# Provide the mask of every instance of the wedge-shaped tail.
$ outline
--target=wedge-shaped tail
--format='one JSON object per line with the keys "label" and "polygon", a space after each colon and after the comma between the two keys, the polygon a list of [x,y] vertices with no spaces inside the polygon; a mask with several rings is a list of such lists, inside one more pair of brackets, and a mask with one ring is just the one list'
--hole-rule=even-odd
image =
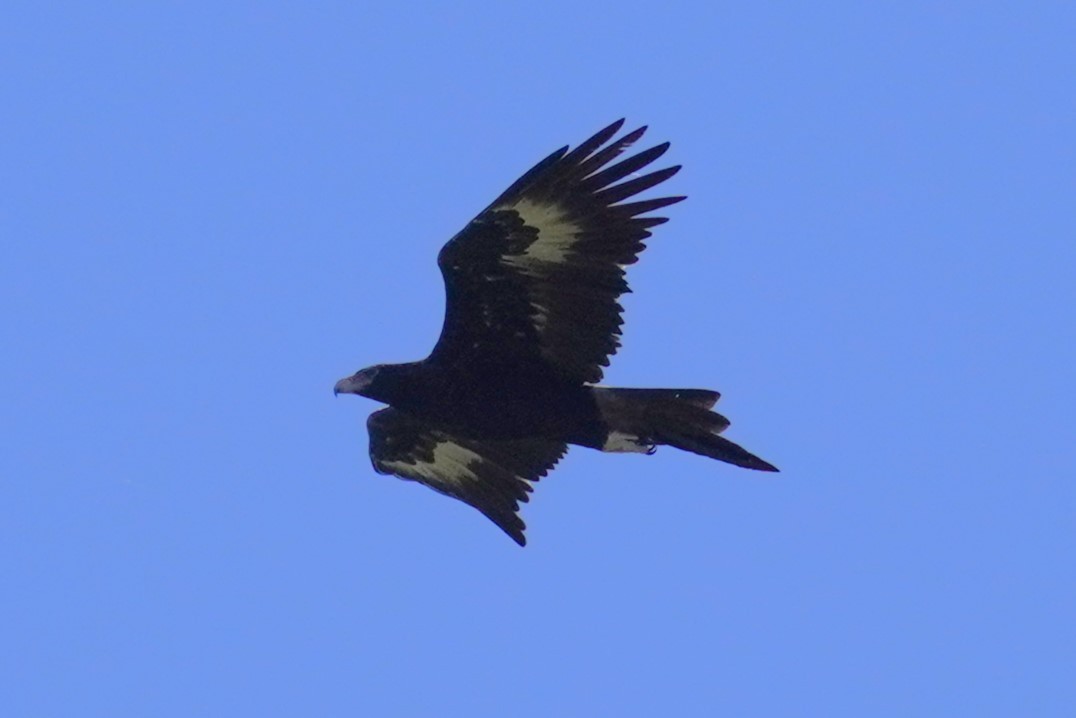
{"label": "wedge-shaped tail", "polygon": [[608,437],[602,449],[606,451],[649,451],[658,445],[667,445],[750,469],[776,472],[777,468],[720,435],[731,423],[725,417],[711,409],[720,396],[717,392],[697,389],[633,389],[594,387],[595,396],[603,420],[609,430]]}

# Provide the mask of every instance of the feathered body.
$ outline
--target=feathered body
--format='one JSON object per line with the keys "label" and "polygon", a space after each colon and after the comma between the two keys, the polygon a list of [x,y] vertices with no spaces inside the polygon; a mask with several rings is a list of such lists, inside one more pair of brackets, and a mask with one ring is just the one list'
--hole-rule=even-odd
{"label": "feathered body", "polygon": [[622,320],[618,296],[628,291],[623,268],[635,262],[652,228],[668,220],[646,214],[684,199],[673,197],[625,201],[673,176],[679,166],[635,176],[668,149],[667,142],[610,165],[646,128],[640,128],[610,143],[623,124],[619,120],[570,151],[565,146],[527,172],[443,247],[437,260],[445,279],[447,302],[442,334],[429,357],[417,363],[372,366],[338,382],[335,391],[363,395],[389,405],[369,417],[370,455],[376,470],[420,482],[478,508],[522,546],[525,540],[517,502],[526,501],[532,483],[547,473],[571,444],[609,451],[652,452],[657,445],[665,444],[748,468],[775,472],[776,468],[719,435],[730,422],[710,409],[720,396],[710,390],[620,389],[597,386],[609,357],[617,351]]}

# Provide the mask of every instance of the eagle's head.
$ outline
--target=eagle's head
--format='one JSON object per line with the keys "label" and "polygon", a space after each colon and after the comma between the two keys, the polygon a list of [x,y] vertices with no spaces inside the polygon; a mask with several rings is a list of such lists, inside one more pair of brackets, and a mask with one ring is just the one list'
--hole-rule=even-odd
{"label": "eagle's head", "polygon": [[371,388],[375,383],[379,373],[383,367],[382,365],[376,365],[361,370],[352,375],[337,382],[334,387],[334,396],[343,393],[350,393],[374,398],[371,393]]}

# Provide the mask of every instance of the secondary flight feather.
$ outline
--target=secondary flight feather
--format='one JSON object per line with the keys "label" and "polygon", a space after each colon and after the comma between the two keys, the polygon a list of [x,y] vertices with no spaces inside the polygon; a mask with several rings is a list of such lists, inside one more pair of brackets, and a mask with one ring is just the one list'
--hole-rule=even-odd
{"label": "secondary flight feather", "polygon": [[430,356],[416,363],[373,365],[337,382],[334,393],[354,393],[389,405],[369,417],[370,458],[376,471],[418,482],[475,507],[523,546],[525,525],[518,515],[519,503],[527,501],[533,483],[545,475],[573,444],[605,451],[653,453],[658,445],[667,445],[751,469],[774,472],[778,469],[720,435],[730,422],[712,409],[720,394],[701,389],[625,389],[596,386],[619,344],[622,309],[617,299],[628,290],[624,268],[637,260],[652,229],[668,220],[649,214],[684,199],[683,195],[638,200],[636,196],[674,176],[679,165],[641,173],[668,150],[667,142],[614,162],[645,133],[645,126],[614,139],[625,121],[618,120],[575,147],[556,150],[523,175],[444,246],[437,258],[447,293],[442,333]]}

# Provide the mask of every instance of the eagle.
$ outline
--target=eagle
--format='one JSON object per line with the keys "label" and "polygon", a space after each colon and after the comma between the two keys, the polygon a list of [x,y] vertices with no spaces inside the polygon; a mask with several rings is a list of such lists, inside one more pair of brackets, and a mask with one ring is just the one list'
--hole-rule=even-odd
{"label": "eagle", "polygon": [[615,162],[648,129],[644,126],[615,138],[625,122],[621,118],[573,148],[559,148],[526,172],[443,246],[437,258],[447,294],[442,332],[430,355],[420,362],[373,365],[337,382],[333,392],[361,395],[387,405],[368,417],[369,453],[375,471],[417,482],[476,508],[521,546],[527,544],[518,505],[528,500],[534,482],[547,475],[572,444],[602,451],[652,454],[662,444],[750,469],[775,472],[777,468],[720,435],[731,423],[712,409],[720,394],[706,389],[611,388],[598,383],[619,345],[622,309],[617,299],[629,290],[624,268],[636,262],[654,228],[668,220],[650,213],[684,200],[684,195],[644,199],[635,197],[677,174],[679,165],[639,174],[668,150],[668,141]]}

